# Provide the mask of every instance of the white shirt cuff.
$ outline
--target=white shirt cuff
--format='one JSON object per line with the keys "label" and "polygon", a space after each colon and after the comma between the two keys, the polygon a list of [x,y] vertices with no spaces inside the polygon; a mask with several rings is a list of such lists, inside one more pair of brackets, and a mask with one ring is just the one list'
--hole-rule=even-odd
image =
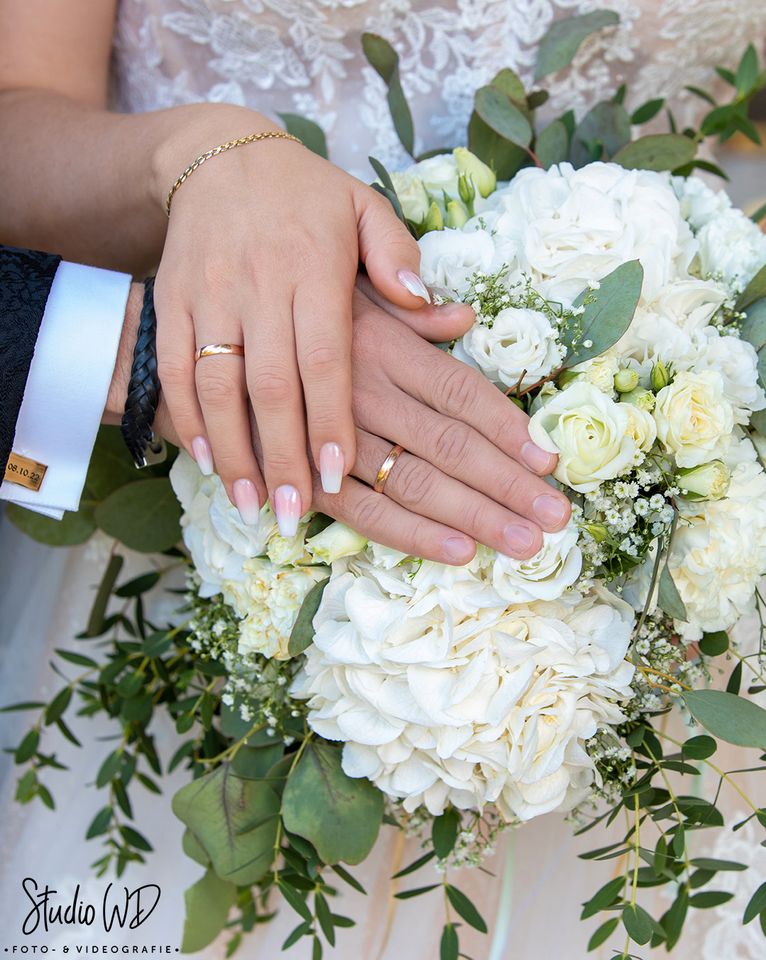
{"label": "white shirt cuff", "polygon": [[0,498],[61,520],[64,510],[77,510],[113,373],[131,280],[129,275],[62,261],[57,269],[46,305],[16,427],[13,452],[47,465],[48,469],[39,490],[35,491],[6,481],[0,483]]}

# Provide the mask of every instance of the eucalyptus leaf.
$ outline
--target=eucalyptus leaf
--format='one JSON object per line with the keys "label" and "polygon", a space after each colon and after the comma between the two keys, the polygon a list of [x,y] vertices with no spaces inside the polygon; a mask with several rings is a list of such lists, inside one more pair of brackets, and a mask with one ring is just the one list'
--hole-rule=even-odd
{"label": "eucalyptus leaf", "polygon": [[766,263],[753,277],[737,300],[736,305],[737,310],[745,310],[757,301],[766,297]]}
{"label": "eucalyptus leaf", "polygon": [[659,576],[658,604],[666,614],[674,619],[686,622],[688,614],[666,562]]}
{"label": "eucalyptus leaf", "polygon": [[757,352],[766,346],[766,294],[752,302],[745,310],[745,318],[742,323],[740,334],[741,338],[751,343]]}
{"label": "eucalyptus leaf", "polygon": [[744,913],[743,920],[743,924],[748,924],[760,913],[766,909],[766,881],[759,886],[750,899]]}
{"label": "eucalyptus leaf", "polygon": [[96,524],[107,534],[114,537],[131,549],[146,553],[160,552],[174,546],[181,538],[180,521],[181,509],[169,481],[165,478],[153,478],[129,484],[117,490],[97,507],[95,513]]}
{"label": "eucalyptus leaf", "polygon": [[383,794],[366,779],[348,777],[341,768],[341,749],[323,741],[311,741],[305,748],[300,758],[289,775],[282,799],[282,817],[286,829],[310,841],[324,862],[330,864],[341,861],[356,865],[365,859],[375,843],[383,816]]}
{"label": "eucalyptus leaf", "polygon": [[304,599],[291,632],[288,644],[288,652],[290,656],[296,656],[306,650],[313,641],[314,633],[313,621],[321,602],[324,590],[329,582],[329,577],[314,585]]}
{"label": "eucalyptus leaf", "polygon": [[87,496],[100,502],[122,486],[136,481],[141,475],[136,469],[121,434],[119,427],[103,424],[99,429],[88,469],[85,485]]}
{"label": "eucalyptus leaf", "polygon": [[574,306],[584,306],[584,313],[562,329],[561,337],[568,349],[564,365],[568,368],[602,354],[617,342],[629,327],[639,300],[643,281],[643,269],[636,259],[619,266],[600,282],[600,288],[594,291],[584,290],[575,301]]}
{"label": "eucalyptus leaf", "polygon": [[708,656],[717,656],[726,652],[729,648],[729,634],[722,630],[708,633],[703,633],[703,636],[698,645],[701,652]]}
{"label": "eucalyptus leaf", "polygon": [[754,702],[729,692],[714,690],[684,691],[683,698],[690,712],[699,723],[714,736],[727,742],[742,746],[766,750],[766,711]]}
{"label": "eucalyptus leaf", "polygon": [[228,915],[236,900],[237,889],[235,884],[221,879],[212,870],[208,870],[203,877],[185,892],[185,918],[181,950],[185,953],[195,953],[212,943],[225,926],[228,919]]}
{"label": "eucalyptus leaf", "polygon": [[618,24],[620,19],[618,14],[611,10],[599,10],[552,22],[551,26],[540,42],[534,77],[536,81],[549,74],[562,69],[570,64],[584,40],[593,33],[606,27]]}
{"label": "eucalyptus leaf", "polygon": [[11,503],[5,505],[5,516],[19,529],[33,540],[51,546],[74,546],[86,542],[96,529],[92,508],[86,506],[75,512],[64,512],[63,519],[59,521]]}
{"label": "eucalyptus leaf", "polygon": [[524,85],[518,74],[509,68],[505,68],[497,73],[490,82],[490,86],[494,87],[501,91],[517,105],[525,114],[528,113],[527,102],[527,97]]}
{"label": "eucalyptus leaf", "polygon": [[481,88],[477,91],[475,101],[475,110],[480,118],[487,126],[504,139],[522,148],[528,147],[532,137],[532,129],[527,118],[515,103],[498,87],[490,85]]}
{"label": "eucalyptus leaf", "polygon": [[287,132],[297,137],[310,150],[323,158],[327,159],[328,153],[326,138],[323,130],[318,124],[300,115],[289,113],[277,113],[284,124]]}
{"label": "eucalyptus leaf", "polygon": [[402,89],[399,73],[399,58],[390,43],[381,36],[371,33],[362,33],[363,51],[368,61],[388,86],[388,103],[395,130],[404,148],[410,155],[414,157],[414,128],[411,113]]}
{"label": "eucalyptus leaf", "polygon": [[177,817],[191,830],[210,859],[217,875],[238,885],[248,885],[259,882],[271,865],[277,828],[277,818],[265,819],[260,826],[245,833],[238,833],[242,827],[258,818],[268,818],[279,811],[279,798],[269,783],[236,777],[229,764],[225,763],[213,771],[182,787],[173,797],[173,810]]}
{"label": "eucalyptus leaf", "polygon": [[202,866],[207,867],[210,863],[210,859],[206,852],[191,830],[187,829],[183,832],[182,843],[182,849],[187,856]]}
{"label": "eucalyptus leaf", "polygon": [[630,118],[632,125],[640,125],[648,122],[654,118],[660,111],[665,103],[664,99],[661,98],[657,99],[653,99],[643,104],[634,111]]}
{"label": "eucalyptus leaf", "polygon": [[570,148],[570,160],[575,167],[581,167],[590,162],[615,155],[631,140],[630,119],[624,107],[611,101],[602,101],[594,106],[582,119],[575,129]]}
{"label": "eucalyptus leaf", "polygon": [[613,155],[612,160],[628,169],[641,169],[657,171],[670,171],[690,162],[694,159],[698,145],[691,139],[679,134],[668,133],[648,135],[633,141],[620,149]]}
{"label": "eucalyptus leaf", "polygon": [[555,164],[563,162],[567,159],[569,148],[569,136],[565,126],[561,120],[555,120],[540,132],[536,139],[534,150],[539,161],[544,168],[548,169]]}
{"label": "eucalyptus leaf", "polygon": [[653,924],[650,915],[641,907],[637,904],[626,904],[622,912],[622,919],[624,927],[632,940],[641,945],[648,943],[651,939],[653,931]]}
{"label": "eucalyptus leaf", "polygon": [[468,128],[468,148],[480,159],[494,170],[499,180],[510,180],[513,176],[529,159],[527,152],[509,141],[498,134],[482,120],[480,116],[474,111],[470,118]]}

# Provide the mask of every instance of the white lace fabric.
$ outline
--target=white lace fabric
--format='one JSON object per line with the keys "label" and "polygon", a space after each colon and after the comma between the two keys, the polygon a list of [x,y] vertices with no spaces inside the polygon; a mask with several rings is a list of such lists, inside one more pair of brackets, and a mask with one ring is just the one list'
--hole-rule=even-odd
{"label": "white lace fabric", "polygon": [[531,90],[537,45],[553,21],[600,8],[615,9],[621,21],[585,41],[571,68],[545,78],[543,84],[552,94],[544,112],[552,117],[571,107],[581,111],[627,82],[629,107],[655,97],[666,96],[681,125],[694,120],[703,102],[683,90],[686,85],[712,86],[716,64],[733,66],[749,41],[766,36],[766,4],[747,0],[610,0],[602,4],[586,0],[381,0],[120,0],[113,63],[113,104],[122,111],[137,112],[197,101],[223,101],[243,104],[274,116],[280,112],[297,113],[317,121],[328,135],[331,159],[366,180],[371,177],[366,157],[371,154],[393,169],[408,162],[391,125],[383,82],[363,58],[360,35],[368,30],[385,36],[399,52],[402,83],[414,114],[418,151],[456,145],[464,139],[474,91],[505,66],[516,70]]}

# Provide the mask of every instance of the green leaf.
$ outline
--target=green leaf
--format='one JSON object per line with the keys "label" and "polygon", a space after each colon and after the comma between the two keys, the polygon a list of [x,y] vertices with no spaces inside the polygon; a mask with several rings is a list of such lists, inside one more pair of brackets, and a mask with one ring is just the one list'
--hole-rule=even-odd
{"label": "green leaf", "polygon": [[714,736],[736,745],[766,749],[766,711],[754,702],[731,693],[717,690],[684,691],[683,698],[688,708],[697,721]]}
{"label": "green leaf", "polygon": [[62,520],[58,521],[14,504],[5,504],[5,515],[14,525],[32,539],[49,546],[73,546],[86,542],[96,529],[92,509],[85,507],[77,512],[65,512]]}
{"label": "green leaf", "polygon": [[[271,816],[279,811],[279,797],[268,783],[239,778],[233,773],[229,764],[224,764],[213,771],[182,787],[173,798],[173,809],[177,817],[191,830],[210,859],[214,870],[221,878],[243,886],[257,883],[270,868],[277,831],[277,819]],[[253,822],[259,817],[264,819],[261,825],[242,835],[239,831],[249,822]]]}
{"label": "green leaf", "polygon": [[757,83],[758,79],[759,69],[758,56],[753,45],[749,44],[739,63],[735,79],[737,91],[741,96],[745,96],[753,91]]}
{"label": "green leaf", "polygon": [[575,16],[554,22],[540,41],[534,77],[535,81],[549,74],[562,69],[570,64],[584,40],[591,34],[608,26],[613,26],[619,23],[619,15],[611,10],[601,10]]}
{"label": "green leaf", "polygon": [[720,891],[702,891],[702,892],[694,894],[689,898],[689,906],[700,909],[716,907],[727,902],[733,898],[734,894],[730,892]]}
{"label": "green leaf", "polygon": [[620,895],[625,883],[625,878],[621,876],[612,879],[602,886],[588,901],[583,904],[583,908],[580,919],[584,920],[594,915],[603,909],[610,906]]}
{"label": "green leaf", "polygon": [[278,884],[279,888],[284,898],[296,912],[310,923],[313,919],[311,912],[303,896],[294,888],[287,883],[284,879],[279,879]]}
{"label": "green leaf", "polygon": [[687,621],[687,612],[666,562],[659,577],[658,605],[667,615],[677,620]]}
{"label": "green leaf", "polygon": [[490,82],[490,86],[496,87],[523,109],[527,108],[527,97],[525,88],[523,82],[516,72],[508,68],[504,68],[497,73]]}
{"label": "green leaf", "polygon": [[285,940],[282,945],[282,950],[286,951],[305,935],[310,935],[312,931],[312,925],[311,921],[304,921],[294,928],[290,935]]}
{"label": "green leaf", "polygon": [[540,132],[536,139],[535,146],[535,154],[544,168],[548,169],[555,164],[563,162],[567,159],[569,148],[569,136],[565,126],[561,120],[555,120]]}
{"label": "green leaf", "polygon": [[712,738],[706,735],[698,735],[689,739],[683,744],[682,749],[683,755],[689,758],[700,760],[705,759],[711,756],[716,752],[717,746],[716,741]]}
{"label": "green leaf", "polygon": [[314,898],[316,915],[321,929],[330,946],[335,946],[335,935],[332,915],[326,900],[322,894],[317,891]]}
{"label": "green leaf", "polygon": [[423,895],[441,886],[441,884],[432,884],[417,888],[413,888],[394,894],[395,898],[403,900],[412,898]]}
{"label": "green leaf", "polygon": [[39,709],[45,706],[44,702],[32,701],[25,701],[8,705],[4,707],[0,708],[0,713],[16,712],[20,712]]}
{"label": "green leaf", "polygon": [[759,914],[766,908],[766,880],[756,890],[749,901],[743,916],[743,924],[748,924]]}
{"label": "green leaf", "polygon": [[591,951],[602,945],[611,935],[619,924],[619,917],[613,917],[602,924],[592,935],[588,943],[587,950]]}
{"label": "green leaf", "polygon": [[27,762],[36,754],[40,741],[40,734],[36,729],[30,729],[14,752],[15,764],[21,764]]}
{"label": "green leaf", "polygon": [[658,171],[670,171],[691,162],[696,155],[697,145],[693,140],[682,135],[669,133],[648,135],[640,138],[623,147],[612,157],[612,161],[628,169],[640,169]]}
{"label": "green leaf", "polygon": [[161,552],[175,545],[181,539],[180,524],[181,509],[167,478],[153,478],[132,483],[115,491],[95,509],[95,518],[98,525],[106,534],[114,537],[131,549],[146,553]]}
{"label": "green leaf", "polygon": [[46,725],[54,723],[61,718],[70,704],[72,696],[72,687],[66,686],[59,691],[47,707],[45,714],[45,721]]}
{"label": "green leaf", "polygon": [[115,750],[106,757],[99,769],[96,779],[96,786],[100,788],[104,787],[110,780],[118,774],[121,768],[123,760],[123,756],[121,752]]}
{"label": "green leaf", "polygon": [[739,661],[732,671],[726,686],[726,692],[730,694],[737,695],[739,694],[741,684],[743,668],[743,662]]}
{"label": "green leaf", "polygon": [[59,648],[55,648],[55,653],[62,659],[73,664],[93,669],[97,669],[99,666],[98,662],[94,659],[81,654]]}
{"label": "green leaf", "polygon": [[460,815],[456,809],[450,807],[441,815],[435,818],[432,827],[432,840],[435,853],[441,859],[446,858],[451,852],[454,847],[461,821]]}
{"label": "green leaf", "polygon": [[524,148],[528,147],[532,137],[532,129],[525,115],[504,92],[497,87],[489,85],[481,88],[477,91],[475,99],[475,110],[482,121],[492,130],[504,139],[516,145]]}
{"label": "green leaf", "polygon": [[679,940],[688,909],[688,894],[686,889],[682,888],[670,908],[663,916],[660,922],[665,932],[667,948],[669,952]]}
{"label": "green leaf", "polygon": [[758,353],[766,346],[766,296],[754,301],[745,310],[746,315],[741,325],[740,334],[741,338],[748,341]]}
{"label": "green leaf", "polygon": [[115,590],[115,596],[122,598],[132,598],[150,590],[159,582],[160,575],[157,571],[152,571],[132,579]]}
{"label": "green leaf", "polygon": [[436,857],[436,851],[432,850],[418,858],[411,864],[394,874],[393,879],[397,879],[415,872]]}
{"label": "green leaf", "polygon": [[471,926],[483,933],[487,933],[488,929],[486,923],[476,908],[467,896],[459,890],[450,884],[445,884],[445,890],[448,898],[455,911]]}
{"label": "green leaf", "polygon": [[152,852],[153,849],[151,845],[142,834],[133,828],[124,825],[120,827],[120,833],[129,845],[139,850],[146,852]]}
{"label": "green leaf", "polygon": [[202,866],[207,867],[210,863],[210,859],[205,850],[192,832],[187,828],[184,832],[182,839],[182,849],[187,856]]}
{"label": "green leaf", "polygon": [[754,276],[747,285],[742,293],[739,297],[735,305],[737,310],[741,311],[745,310],[757,301],[766,297],[766,263]]}
{"label": "green leaf", "polygon": [[124,559],[121,555],[113,553],[110,557],[98,588],[89,616],[85,632],[86,637],[94,637],[100,635],[104,627],[106,612],[111,595],[124,563]]}
{"label": "green leaf", "polygon": [[637,259],[621,265],[600,282],[600,288],[595,291],[585,290],[575,301],[574,306],[584,306],[584,313],[561,331],[561,339],[569,348],[564,366],[569,367],[598,356],[615,344],[623,335],[630,325],[640,296],[643,279],[643,269]]}
{"label": "green leaf", "polygon": [[395,130],[405,150],[412,156],[414,155],[414,130],[412,116],[401,86],[399,71],[399,58],[390,43],[381,36],[371,33],[362,33],[362,47],[366,58],[388,86],[388,103]]}
{"label": "green leaf", "polygon": [[700,857],[690,860],[691,865],[701,869],[709,870],[714,872],[721,871],[743,871],[747,869],[746,865],[738,862],[707,857]]}
{"label": "green leaf", "polygon": [[758,207],[750,216],[750,218],[754,223],[760,224],[762,220],[766,219],[766,202]]}
{"label": "green leaf", "polygon": [[703,636],[698,645],[701,652],[708,656],[717,656],[726,652],[729,648],[729,634],[722,630],[708,633],[703,633]]}
{"label": "green leaf", "polygon": [[650,121],[660,112],[665,102],[663,98],[653,99],[645,103],[636,109],[631,116],[631,125],[640,125]]}
{"label": "green leaf", "polygon": [[250,747],[244,746],[239,749],[232,761],[232,769],[235,774],[243,778],[256,780],[265,778],[272,767],[283,756],[284,748],[280,741],[270,746],[258,747]]}
{"label": "green leaf", "polygon": [[237,893],[236,885],[220,878],[212,870],[208,870],[203,877],[185,892],[185,920],[181,950],[185,953],[195,953],[212,943],[225,926],[230,912],[235,902]]}
{"label": "green leaf", "polygon": [[314,585],[304,599],[291,632],[288,644],[288,652],[290,656],[296,656],[303,652],[313,642],[314,634],[313,620],[320,605],[323,593],[329,581],[329,577]]}
{"label": "green leaf", "polygon": [[327,159],[328,153],[326,138],[323,130],[318,124],[302,116],[291,113],[278,113],[288,133],[299,138],[307,148],[316,154]]}
{"label": "green leaf", "polygon": [[331,869],[347,883],[353,888],[364,895],[366,895],[366,890],[358,880],[341,866],[336,864],[331,866]]}
{"label": "green leaf", "polygon": [[341,861],[356,865],[366,858],[375,843],[383,816],[383,794],[366,779],[348,777],[341,768],[341,749],[321,741],[312,741],[307,745],[288,778],[282,801],[282,818],[287,830],[311,841],[323,862],[333,864]]}
{"label": "green leaf", "polygon": [[448,922],[443,928],[440,944],[440,960],[458,960],[459,954],[459,944],[458,935],[455,926]]}
{"label": "green leaf", "polygon": [[622,912],[622,922],[629,936],[637,943],[642,945],[649,942],[653,933],[653,924],[651,916],[638,904],[626,904]]}
{"label": "green leaf", "polygon": [[630,119],[624,107],[611,101],[604,101],[597,104],[582,118],[573,135],[570,150],[570,159],[574,166],[581,167],[590,162],[615,155],[630,141]]}
{"label": "green leaf", "polygon": [[102,425],[99,430],[91,457],[85,484],[87,499],[102,501],[113,492],[126,484],[134,482],[142,475],[136,470],[121,434],[120,428],[116,426]]}

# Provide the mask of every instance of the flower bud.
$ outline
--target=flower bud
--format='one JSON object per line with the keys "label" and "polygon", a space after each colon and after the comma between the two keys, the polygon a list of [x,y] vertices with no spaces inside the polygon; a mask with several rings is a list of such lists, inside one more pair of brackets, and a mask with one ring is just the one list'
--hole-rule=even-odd
{"label": "flower bud", "polygon": [[584,528],[588,534],[592,537],[595,542],[600,543],[604,542],[608,536],[608,529],[605,524],[599,523],[584,523]]}
{"label": "flower bud", "polygon": [[424,232],[438,231],[444,229],[444,221],[442,213],[436,201],[432,201],[423,224]]}
{"label": "flower bud", "polygon": [[677,483],[684,496],[692,500],[719,500],[726,496],[730,480],[730,472],[722,460],[714,460],[695,467],[679,469],[677,473]]}
{"label": "flower bud", "polygon": [[469,211],[473,211],[473,206],[476,195],[476,191],[472,179],[462,173],[458,177],[458,193],[460,198],[465,204]]}
{"label": "flower bud", "polygon": [[447,203],[447,213],[446,226],[452,228],[460,228],[468,221],[468,213],[462,203],[457,200],[452,200]]}
{"label": "flower bud", "polygon": [[621,395],[620,400],[631,404],[649,412],[653,411],[655,404],[655,398],[651,391],[639,387]]}
{"label": "flower bud", "polygon": [[367,539],[336,520],[319,533],[306,541],[306,547],[314,560],[320,563],[329,564],[340,558],[357,553],[367,545]]}
{"label": "flower bud", "polygon": [[670,372],[664,363],[658,362],[653,365],[650,377],[652,390],[656,393],[669,384],[672,378]]}
{"label": "flower bud", "polygon": [[635,370],[627,368],[622,368],[614,375],[614,389],[621,394],[626,394],[631,392],[638,386],[639,376]]}
{"label": "flower bud", "polygon": [[482,197],[486,198],[496,189],[497,179],[493,170],[467,149],[463,147],[457,147],[453,151],[459,173],[463,174],[472,181]]}

